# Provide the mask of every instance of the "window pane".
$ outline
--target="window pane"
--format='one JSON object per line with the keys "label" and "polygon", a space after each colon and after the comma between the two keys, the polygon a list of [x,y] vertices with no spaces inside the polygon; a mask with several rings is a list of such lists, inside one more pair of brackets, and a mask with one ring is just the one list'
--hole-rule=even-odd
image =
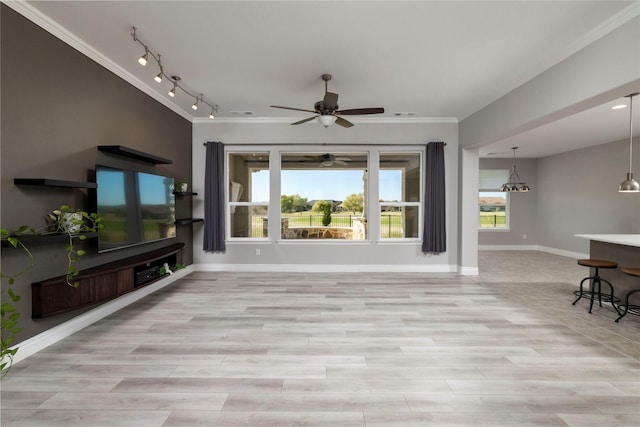
{"label": "window pane", "polygon": [[379,189],[379,200],[389,202],[390,201],[405,202],[420,202],[420,153],[402,153],[398,154],[386,153],[380,153],[380,160]]}
{"label": "window pane", "polygon": [[507,227],[507,197],[508,193],[496,192],[479,192],[480,228],[498,229]]}
{"label": "window pane", "polygon": [[479,172],[479,190],[493,190],[498,191],[504,183],[505,183],[509,180],[509,176],[510,170],[506,169],[480,169]]}
{"label": "window pane", "polygon": [[230,225],[231,229],[230,236],[233,237],[260,238],[268,238],[268,225],[267,221],[268,213],[268,205],[252,206],[231,206]]}
{"label": "window pane", "polygon": [[381,239],[389,238],[393,239],[402,238],[419,238],[419,206],[382,206],[380,214],[380,227]]}
{"label": "window pane", "polygon": [[319,239],[362,240],[366,239],[365,214],[365,203],[367,168],[367,153],[283,153],[281,157],[281,239]]}
{"label": "window pane", "polygon": [[230,202],[255,202],[268,204],[269,198],[269,153],[229,153],[229,187],[228,196]]}

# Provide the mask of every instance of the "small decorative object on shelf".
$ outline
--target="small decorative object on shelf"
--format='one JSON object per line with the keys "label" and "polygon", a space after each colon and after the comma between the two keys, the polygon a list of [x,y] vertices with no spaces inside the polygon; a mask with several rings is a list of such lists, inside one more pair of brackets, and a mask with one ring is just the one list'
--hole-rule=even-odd
{"label": "small decorative object on shelf", "polygon": [[176,180],[175,185],[175,192],[180,193],[187,193],[188,191],[188,183],[184,180]]}

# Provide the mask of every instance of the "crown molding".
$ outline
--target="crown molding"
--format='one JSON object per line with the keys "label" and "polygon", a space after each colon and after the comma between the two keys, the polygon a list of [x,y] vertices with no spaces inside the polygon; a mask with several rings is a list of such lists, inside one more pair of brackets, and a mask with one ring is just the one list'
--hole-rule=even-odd
{"label": "crown molding", "polygon": [[185,110],[171,102],[161,95],[154,89],[102,54],[58,23],[25,1],[11,0],[2,0],[3,3],[32,22],[86,56],[143,92],[152,98],[192,123],[195,118]]}
{"label": "crown molding", "polygon": [[[459,120],[455,117],[413,117],[409,118],[387,117],[367,117],[357,118],[349,117],[349,121],[355,124],[458,124]],[[288,124],[300,120],[300,117],[222,117],[216,116],[216,119],[202,118],[193,118],[193,124],[207,123],[244,124]]]}

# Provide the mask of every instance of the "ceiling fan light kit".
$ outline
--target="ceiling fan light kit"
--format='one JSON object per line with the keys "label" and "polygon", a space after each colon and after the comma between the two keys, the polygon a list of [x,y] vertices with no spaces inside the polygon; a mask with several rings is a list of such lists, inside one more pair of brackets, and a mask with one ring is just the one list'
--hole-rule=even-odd
{"label": "ceiling fan light kit", "polygon": [[335,123],[346,128],[352,127],[353,123],[340,116],[345,115],[354,115],[377,114],[384,113],[384,108],[380,107],[370,108],[362,108],[339,110],[338,101],[338,94],[334,93],[328,91],[328,83],[332,78],[331,74],[322,74],[321,78],[325,83],[325,94],[323,100],[315,102],[313,110],[275,105],[269,107],[297,111],[302,111],[316,114],[316,115],[290,124],[297,125],[312,121],[317,118],[320,123],[326,128]]}
{"label": "ceiling fan light kit", "polygon": [[515,157],[515,152],[519,147],[511,147],[513,151],[513,163],[510,175],[508,181],[501,186],[500,191],[503,192],[529,192],[531,189],[527,184],[522,181],[518,174],[516,170]]}
{"label": "ceiling fan light kit", "polygon": [[336,116],[328,115],[322,115],[318,117],[318,120],[325,128],[330,126],[331,125],[336,122],[337,118]]}
{"label": "ceiling fan light kit", "polygon": [[131,34],[133,41],[138,43],[145,49],[145,53],[137,60],[141,66],[146,66],[150,57],[156,62],[160,72],[153,79],[158,83],[162,83],[164,76],[174,85],[168,93],[169,96],[173,98],[176,94],[176,89],[179,89],[186,94],[195,100],[191,107],[194,111],[198,111],[199,104],[204,104],[210,107],[210,111],[209,118],[213,119],[218,110],[218,105],[209,102],[205,100],[202,94],[198,95],[193,94],[187,90],[180,84],[181,78],[178,76],[168,76],[164,71],[161,60],[161,55],[151,51],[148,46],[139,39],[137,35],[137,28],[134,26]]}
{"label": "ceiling fan light kit", "polygon": [[640,192],[640,184],[633,177],[632,167],[633,151],[633,117],[632,113],[633,109],[633,97],[640,93],[634,93],[629,95],[628,94],[629,100],[629,135],[630,133],[629,142],[629,170],[626,175],[626,179],[619,185],[618,191],[624,193],[635,193]]}

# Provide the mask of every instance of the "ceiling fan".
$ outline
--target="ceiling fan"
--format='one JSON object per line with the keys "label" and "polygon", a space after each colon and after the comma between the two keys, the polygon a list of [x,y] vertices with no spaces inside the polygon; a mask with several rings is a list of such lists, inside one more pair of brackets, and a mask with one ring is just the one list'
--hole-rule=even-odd
{"label": "ceiling fan", "polygon": [[347,166],[349,161],[351,161],[351,158],[345,157],[336,157],[334,154],[326,153],[316,157],[317,161],[319,162],[320,166],[327,167],[335,165],[342,166]]}
{"label": "ceiling fan", "polygon": [[272,105],[269,107],[298,111],[310,112],[317,115],[290,124],[295,125],[305,123],[317,118],[326,128],[334,123],[346,128],[352,127],[353,123],[339,116],[344,115],[354,115],[377,114],[384,113],[384,108],[380,107],[370,108],[361,108],[340,110],[337,103],[339,94],[328,92],[328,82],[332,78],[331,74],[322,74],[321,78],[325,83],[325,94],[323,100],[317,101],[314,105],[314,110],[303,109],[299,108]]}
{"label": "ceiling fan", "polygon": [[336,156],[330,153],[320,154],[322,155],[308,156],[304,156],[301,158],[287,160],[283,160],[283,162],[290,163],[303,163],[316,164],[323,167],[328,167],[336,165],[341,166],[347,166],[352,159],[348,157],[340,156]]}

